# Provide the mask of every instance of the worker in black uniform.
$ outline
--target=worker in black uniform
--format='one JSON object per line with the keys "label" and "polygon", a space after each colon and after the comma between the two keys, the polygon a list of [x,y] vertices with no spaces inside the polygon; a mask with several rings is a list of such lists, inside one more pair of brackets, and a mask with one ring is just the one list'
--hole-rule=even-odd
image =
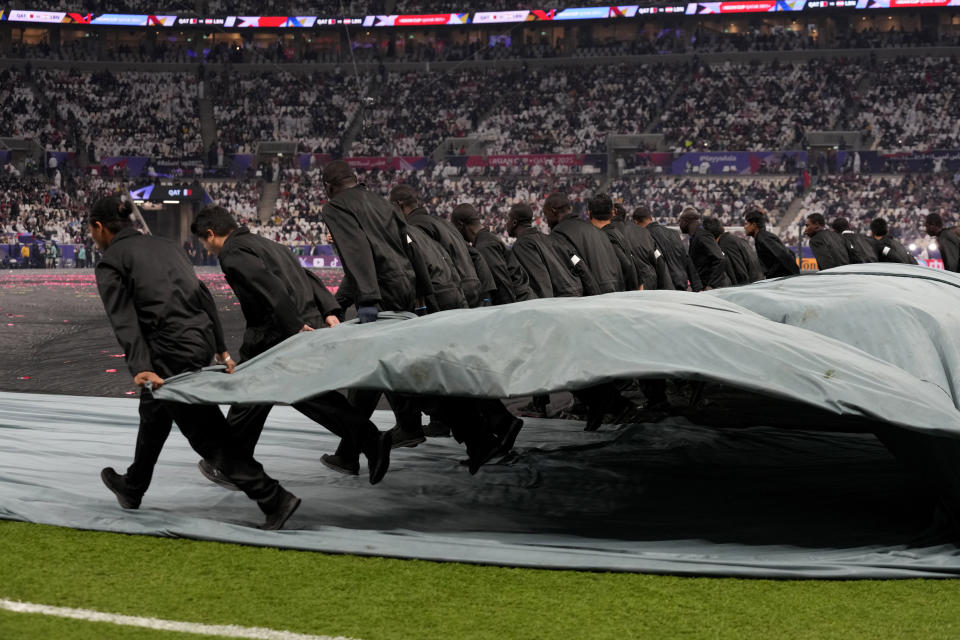
{"label": "worker in black uniform", "polygon": [[689,235],[689,254],[703,285],[703,290],[722,288],[731,284],[726,273],[726,265],[727,259],[717,243],[716,238],[702,227],[700,223],[701,219],[699,212],[689,206],[683,210],[678,219],[678,225],[681,232]]}
{"label": "worker in black uniform", "polygon": [[843,217],[836,217],[831,224],[831,227],[840,237],[847,252],[850,264],[873,263],[878,262],[878,254],[879,248],[875,240],[864,235],[856,233],[850,228],[849,221]]}
{"label": "worker in black uniform", "polygon": [[[623,290],[623,281],[620,264],[613,248],[602,232],[590,223],[579,218],[573,211],[567,195],[558,191],[548,195],[543,206],[544,217],[561,252],[573,264],[579,265],[580,261],[585,262],[584,296],[597,295]],[[574,416],[586,418],[585,430],[592,431],[600,427],[607,414],[621,414],[633,407],[621,394],[613,383],[605,383],[584,389],[577,390],[573,394],[578,404],[569,412]]]}
{"label": "worker in black uniform", "polygon": [[819,213],[814,213],[806,216],[804,233],[809,239],[811,249],[817,261],[818,269],[822,271],[828,269],[849,264],[850,262],[846,246],[839,234],[828,228],[823,215]]}
{"label": "worker in black uniform", "polygon": [[888,225],[885,219],[879,217],[871,220],[870,227],[873,238],[877,241],[879,249],[879,261],[884,262],[908,264],[917,264],[917,260],[900,242],[893,238],[889,231]]}
{"label": "worker in black uniform", "polygon": [[719,219],[715,217],[707,217],[702,220],[702,226],[705,230],[716,238],[717,243],[727,259],[726,264],[727,275],[733,285],[748,284],[765,278],[755,251],[749,242],[726,231]]}
{"label": "worker in black uniform", "polygon": [[672,290],[673,286],[668,267],[650,233],[646,228],[635,223],[633,219],[628,220],[625,208],[619,202],[614,205],[614,215],[611,224],[623,234],[628,247],[633,255],[642,288],[646,290],[654,290],[659,289]]}
{"label": "worker in black uniform", "polygon": [[[332,327],[339,324],[340,307],[318,277],[304,269],[288,248],[238,226],[232,215],[221,206],[209,206],[200,211],[190,229],[209,252],[217,256],[226,280],[238,298],[246,323],[243,342],[240,349],[241,363],[253,358],[300,332],[311,332],[322,326]],[[391,434],[382,433],[338,392],[328,392],[292,405],[296,409],[365,453],[368,460],[370,483],[375,484],[381,480],[389,465]],[[252,456],[272,405],[235,405],[230,408],[227,419],[240,446]],[[210,480],[224,485],[219,471],[207,461],[200,461],[201,472]]]}
{"label": "worker in black uniform", "polygon": [[666,263],[674,289],[681,291],[701,291],[702,287],[699,276],[692,262],[680,236],[678,232],[656,222],[648,208],[644,207],[634,211],[634,222],[649,232]]}
{"label": "worker in black uniform", "polygon": [[943,261],[945,270],[955,272],[960,271],[960,235],[958,235],[956,227],[946,228],[942,217],[937,212],[926,215],[925,222],[926,231],[929,236],[936,238],[939,251]]}
{"label": "worker in black uniform", "polygon": [[745,214],[744,229],[746,235],[753,237],[756,251],[767,279],[799,274],[800,270],[795,256],[782,242],[777,236],[766,230],[766,216],[760,209],[752,209]]}
{"label": "worker in black uniform", "polygon": [[233,443],[228,425],[217,405],[188,405],[154,399],[152,391],[162,386],[166,377],[200,369],[210,364],[214,357],[232,372],[235,365],[227,352],[213,297],[198,279],[182,248],[165,239],[142,235],[131,226],[132,203],[110,196],[95,203],[88,216],[89,233],[104,255],[96,268],[97,286],[104,308],[137,386],[143,387],[140,398],[140,421],[134,460],[123,476],[109,467],[102,470],[101,478],[125,509],[137,509],[151,481],[156,463],[174,421],[197,453],[214,464],[249,497],[256,501],[267,517],[263,529],[280,529],[298,507],[301,501],[264,472],[262,466]]}
{"label": "worker in black uniform", "polygon": [[610,243],[598,229],[588,222],[581,219],[574,213],[568,197],[565,193],[554,192],[547,196],[543,206],[544,216],[551,230],[551,235],[557,236],[558,243],[566,243],[569,248],[564,250],[568,255],[576,255],[586,262],[586,266],[596,282],[584,289],[584,295],[591,295],[622,291],[624,286],[620,263]]}
{"label": "worker in black uniform", "polygon": [[[582,260],[575,265],[556,248],[554,237],[543,234],[532,226],[534,217],[532,209],[528,204],[520,203],[512,206],[509,211],[506,227],[508,234],[516,239],[511,250],[513,254],[529,276],[531,288],[539,298],[562,297],[579,297],[583,295],[582,272],[585,268]],[[533,397],[528,405],[520,409],[520,414],[533,417],[546,417],[549,403],[549,395],[539,395]]]}
{"label": "worker in black uniform", "polygon": [[536,298],[529,286],[529,277],[503,242],[483,225],[478,213],[473,205],[465,203],[456,206],[451,215],[451,222],[460,233],[464,240],[475,248],[483,258],[493,276],[496,287],[492,302],[497,305],[523,301]]}
{"label": "worker in black uniform", "polygon": [[539,298],[562,297],[579,297],[583,295],[582,273],[585,268],[583,261],[579,260],[575,264],[559,251],[555,243],[555,236],[545,235],[538,229],[532,226],[534,218],[532,208],[525,203],[514,204],[509,211],[506,228],[508,234],[516,239],[511,251],[530,278],[530,287]]}
{"label": "worker in black uniform", "polygon": [[[367,191],[358,181],[353,169],[344,161],[333,161],[324,168],[322,180],[329,199],[321,212],[338,249],[345,272],[355,287],[355,302],[360,323],[376,321],[378,309],[397,311],[432,310],[417,297],[434,297],[426,267],[406,231],[406,223],[401,213],[386,200]],[[493,411],[464,409],[463,403],[453,398],[429,398],[387,393],[398,422],[392,431],[394,446],[414,446],[425,440],[421,423],[421,407],[431,415],[438,415],[453,428],[454,438],[466,444],[471,474],[499,453],[510,451],[523,422]],[[328,467],[352,474],[359,452],[342,440],[336,454],[322,458]],[[375,391],[351,390],[350,401],[369,417],[376,408],[380,393]]]}
{"label": "worker in black uniform", "polygon": [[401,184],[391,189],[389,199],[404,215],[407,226],[420,228],[434,241],[440,244],[447,253],[459,276],[459,286],[470,308],[479,307],[489,292],[481,290],[481,283],[469,251],[469,247],[458,230],[446,219],[431,214],[422,205],[415,189],[409,185]]}
{"label": "worker in black uniform", "polygon": [[614,204],[610,196],[605,193],[597,193],[588,200],[588,214],[591,224],[605,234],[611,245],[620,265],[622,288],[626,291],[635,291],[642,288],[639,272],[633,255],[628,246],[625,238],[617,226],[612,224],[614,213]]}

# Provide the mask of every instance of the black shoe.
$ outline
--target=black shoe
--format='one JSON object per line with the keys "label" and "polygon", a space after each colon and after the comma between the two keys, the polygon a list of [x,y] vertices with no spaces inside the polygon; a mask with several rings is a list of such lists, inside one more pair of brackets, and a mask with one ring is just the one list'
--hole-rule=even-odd
{"label": "black shoe", "polygon": [[225,489],[233,491],[240,491],[240,488],[232,481],[228,477],[224,475],[220,469],[216,467],[205,459],[201,459],[197,465],[202,475],[207,479]]}
{"label": "black shoe", "polygon": [[468,467],[471,475],[475,475],[481,467],[496,456],[502,444],[501,439],[491,437],[482,444],[467,445],[468,458]]}
{"label": "black shoe", "polygon": [[518,418],[514,418],[511,422],[505,433],[499,437],[501,443],[496,452],[495,455],[506,455],[512,450],[519,433],[523,426],[523,421]]}
{"label": "black shoe", "polygon": [[330,469],[342,474],[355,476],[359,474],[359,462],[349,462],[340,456],[333,454],[324,454],[321,458],[321,463]]}
{"label": "black shoe", "polygon": [[389,430],[392,440],[392,448],[408,447],[413,448],[427,440],[422,429],[415,431],[407,430],[398,425]]}
{"label": "black shoe", "polygon": [[437,420],[432,419],[427,426],[422,429],[425,436],[430,438],[443,437],[451,437],[451,428],[446,424]]}
{"label": "black shoe", "polygon": [[265,522],[257,528],[264,530],[278,530],[282,528],[286,522],[301,504],[301,499],[289,492],[284,491],[285,494],[276,510],[267,515]]}
{"label": "black shoe", "polygon": [[141,503],[142,495],[131,490],[127,485],[126,476],[117,473],[113,468],[107,467],[102,470],[100,476],[105,485],[116,497],[121,507],[125,509],[138,509]]}
{"label": "black shoe", "polygon": [[371,485],[378,484],[384,477],[389,467],[392,444],[392,433],[389,431],[379,435],[373,449],[367,454],[369,473],[369,481]]}

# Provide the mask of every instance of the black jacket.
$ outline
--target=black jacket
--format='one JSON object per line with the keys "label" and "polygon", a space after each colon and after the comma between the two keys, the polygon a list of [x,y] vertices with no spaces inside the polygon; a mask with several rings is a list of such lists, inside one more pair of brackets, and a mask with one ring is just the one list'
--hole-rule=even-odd
{"label": "black jacket", "polygon": [[470,307],[477,307],[483,297],[479,278],[470,255],[468,245],[458,230],[448,221],[438,216],[430,215],[425,208],[419,207],[406,216],[406,222],[408,226],[415,226],[421,229],[434,241],[440,244],[447,252],[459,277],[460,287]]}
{"label": "black jacket", "polygon": [[613,248],[620,264],[621,272],[623,279],[624,290],[629,291],[636,291],[640,285],[640,275],[637,268],[633,254],[622,232],[612,222],[601,229],[607,237]]}
{"label": "black jacket", "polygon": [[760,229],[755,238],[755,248],[766,278],[773,278],[798,274],[800,270],[795,256],[782,242],[775,234],[764,229]]}
{"label": "black jacket", "polygon": [[818,265],[818,269],[822,271],[828,269],[849,264],[849,256],[846,245],[839,234],[829,229],[822,229],[810,237],[810,246]]}
{"label": "black jacket", "polygon": [[214,300],[208,289],[199,281],[193,268],[182,249],[172,242],[158,237],[142,235],[133,229],[127,228],[117,233],[95,270],[98,289],[105,311],[119,344],[124,350],[127,365],[132,375],[151,370],[163,377],[201,368],[210,364],[214,354],[227,351]]}
{"label": "black jacket", "polygon": [[702,227],[698,227],[690,237],[689,250],[690,257],[696,269],[703,287],[711,287],[715,289],[730,286],[731,282],[726,273],[727,258],[721,249],[716,239]]}
{"label": "black jacket", "polygon": [[667,265],[674,288],[681,291],[687,290],[688,281],[693,291],[700,291],[703,287],[698,274],[693,264],[678,232],[663,226],[656,222],[651,222],[646,228],[650,233],[659,249],[662,253]]}
{"label": "black jacket", "polygon": [[840,235],[846,249],[850,264],[871,263],[878,261],[878,253],[879,247],[874,239],[851,231],[844,231]]}
{"label": "black jacket", "polygon": [[538,229],[530,227],[519,231],[516,241],[511,251],[530,278],[530,287],[539,298],[558,297],[579,297],[583,295],[583,287],[579,273],[564,254],[556,247],[555,238],[541,233]]}
{"label": "black jacket", "polygon": [[716,241],[727,258],[727,274],[734,285],[748,284],[765,278],[755,251],[746,240],[725,231]]}
{"label": "black jacket", "polygon": [[[606,293],[624,290],[624,284],[619,261],[610,243],[599,230],[590,223],[575,216],[571,216],[561,220],[551,231],[551,235],[560,235],[572,246],[579,257],[586,262],[586,267],[595,280],[597,293]],[[585,295],[593,294],[585,290]]]}
{"label": "black jacket", "polygon": [[489,268],[497,287],[492,299],[492,303],[497,305],[533,299],[535,296],[529,286],[529,279],[526,273],[504,243],[496,235],[485,229],[479,232],[473,243]]}
{"label": "black jacket", "polygon": [[328,315],[340,315],[340,306],[319,279],[306,271],[288,248],[261,236],[250,233],[246,227],[241,227],[227,237],[218,258],[226,279],[239,300],[246,324],[240,355],[243,361],[260,354],[300,331],[305,324],[317,329],[323,326],[324,320]]}
{"label": "black jacket", "polygon": [[955,228],[943,229],[937,236],[937,242],[939,251],[943,261],[945,270],[956,272],[960,271],[960,236],[958,236],[956,227]]}
{"label": "black jacket", "polygon": [[431,238],[422,228],[412,225],[407,227],[407,233],[411,238],[426,267],[433,291],[435,308],[429,311],[438,311],[461,308],[466,308],[467,304],[460,286],[460,280],[459,275],[450,257],[442,246]]}
{"label": "black jacket", "polygon": [[405,222],[402,215],[386,200],[359,186],[344,190],[328,201],[322,209],[322,217],[334,239],[344,269],[353,287],[353,301],[357,306],[378,305],[382,310],[401,311],[414,311],[417,299],[430,285],[418,280]]}
{"label": "black jacket", "polygon": [[640,277],[645,290],[652,290],[656,289],[669,290],[674,289],[668,266],[662,252],[657,246],[650,231],[646,228],[631,222],[617,223],[633,253]]}
{"label": "black jacket", "polygon": [[878,241],[879,249],[879,261],[884,262],[908,264],[917,264],[916,260],[899,241],[888,235]]}
{"label": "black jacket", "polygon": [[468,251],[478,277],[480,284],[479,288],[481,298],[480,302],[486,300],[489,304],[493,304],[493,299],[497,291],[497,284],[486,261],[478,249],[470,244]]}

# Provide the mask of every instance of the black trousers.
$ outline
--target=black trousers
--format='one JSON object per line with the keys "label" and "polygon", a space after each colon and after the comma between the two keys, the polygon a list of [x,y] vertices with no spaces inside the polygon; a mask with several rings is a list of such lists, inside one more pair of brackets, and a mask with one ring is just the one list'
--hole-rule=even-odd
{"label": "black trousers", "polygon": [[266,474],[262,466],[250,455],[242,452],[230,442],[228,423],[216,405],[190,405],[156,400],[150,391],[145,390],[141,393],[139,406],[140,422],[134,459],[127,471],[127,483],[130,488],[143,494],[148,489],[156,463],[174,422],[198,454],[213,463],[249,497],[257,502],[263,512],[269,514],[275,511],[286,492],[277,481]]}
{"label": "black trousers", "polygon": [[[329,430],[336,435],[354,451],[365,451],[375,444],[379,431],[369,418],[351,404],[342,394],[335,392],[327,392],[292,405],[296,410]],[[237,405],[230,408],[226,420],[229,425],[232,439],[241,452],[252,457],[272,405]]]}

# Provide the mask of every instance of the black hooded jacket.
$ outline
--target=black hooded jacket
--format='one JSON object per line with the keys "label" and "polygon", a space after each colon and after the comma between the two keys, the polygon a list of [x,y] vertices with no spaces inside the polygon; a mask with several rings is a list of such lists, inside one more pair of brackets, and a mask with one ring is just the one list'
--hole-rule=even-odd
{"label": "black hooded jacket", "polygon": [[124,228],[117,233],[95,269],[98,290],[107,316],[119,344],[124,349],[126,364],[133,375],[150,370],[163,377],[201,368],[210,364],[215,353],[227,351],[213,296],[199,279],[181,247],[163,238],[143,235],[131,228]]}
{"label": "black hooded jacket", "polygon": [[461,289],[469,306],[477,307],[484,296],[479,278],[469,251],[469,247],[458,230],[449,221],[437,216],[429,214],[425,208],[420,207],[410,212],[406,217],[407,226],[415,226],[421,229],[433,240],[441,245],[447,252],[459,276]]}
{"label": "black hooded jacket", "polygon": [[[574,215],[563,219],[552,228],[551,235],[560,235],[573,247],[580,259],[586,262],[586,266],[596,282],[598,293],[607,293],[624,290],[624,284],[620,263],[612,246],[605,236],[590,223],[579,218]],[[586,290],[584,294],[591,295]]]}
{"label": "black hooded jacket", "polygon": [[327,315],[340,315],[340,308],[334,297],[314,274],[307,272],[288,248],[266,238],[253,234],[245,227],[241,227],[228,236],[218,257],[227,282],[237,296],[246,322],[246,327],[240,353],[243,361],[260,354],[299,332],[305,324],[315,329],[321,328]]}

